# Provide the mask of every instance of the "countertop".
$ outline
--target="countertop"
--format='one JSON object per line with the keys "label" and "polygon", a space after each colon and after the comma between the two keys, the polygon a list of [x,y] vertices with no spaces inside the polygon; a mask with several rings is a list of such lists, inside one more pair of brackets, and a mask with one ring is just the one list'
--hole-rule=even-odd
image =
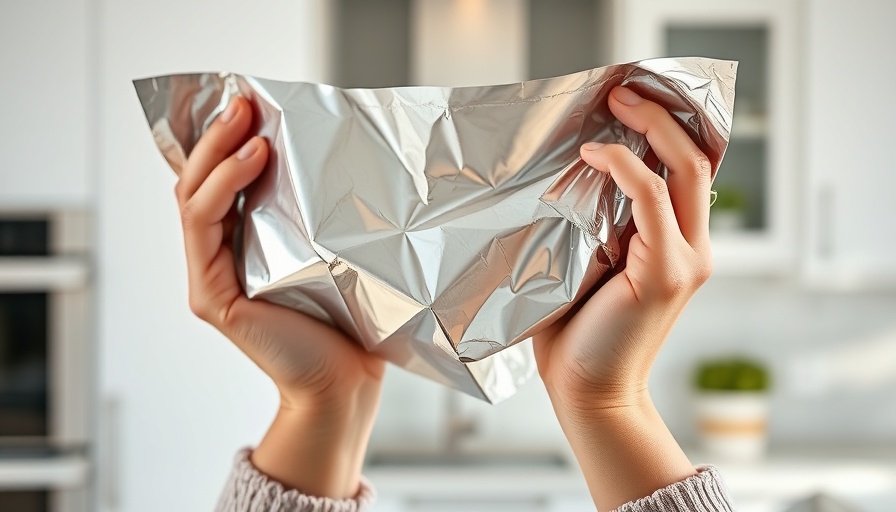
{"label": "countertop", "polygon": [[[857,506],[861,512],[896,512],[896,446],[807,445],[799,446],[772,447],[767,457],[755,462],[712,461],[720,468],[740,512],[781,512],[793,501],[818,493],[824,493]],[[481,465],[371,465],[364,472],[377,487],[385,510],[406,511],[453,510],[472,510],[477,503],[485,510],[530,510],[549,511],[574,510],[590,503],[586,486],[576,464],[547,466]],[[694,464],[710,461],[697,450],[687,450]]]}

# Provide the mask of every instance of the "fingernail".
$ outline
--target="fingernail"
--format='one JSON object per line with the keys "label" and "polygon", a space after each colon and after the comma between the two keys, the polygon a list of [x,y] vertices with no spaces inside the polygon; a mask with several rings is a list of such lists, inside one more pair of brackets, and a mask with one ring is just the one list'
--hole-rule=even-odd
{"label": "fingernail", "polygon": [[238,160],[247,160],[257,152],[259,146],[255,138],[252,138],[241,147],[237,153],[236,156]]}
{"label": "fingernail", "polygon": [[631,106],[636,105],[642,101],[642,99],[638,94],[631,90],[623,87],[618,87],[612,92],[616,100],[626,105]]}
{"label": "fingernail", "polygon": [[598,142],[588,142],[584,144],[583,143],[582,149],[586,151],[595,151],[606,145]]}
{"label": "fingernail", "polygon": [[225,124],[229,122],[234,118],[238,108],[236,100],[232,99],[220,117],[222,124]]}

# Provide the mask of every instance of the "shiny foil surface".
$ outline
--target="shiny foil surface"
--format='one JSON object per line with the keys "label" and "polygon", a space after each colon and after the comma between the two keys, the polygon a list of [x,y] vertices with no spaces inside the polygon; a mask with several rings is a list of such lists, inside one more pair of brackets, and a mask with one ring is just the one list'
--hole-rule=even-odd
{"label": "shiny foil surface", "polygon": [[323,84],[282,82],[229,73],[180,74],[135,80],[134,84],[156,142],[171,167],[179,173],[200,136],[235,94],[247,97],[255,108],[255,132],[270,141],[271,152],[267,170],[241,197],[241,225],[235,243],[238,272],[248,296],[288,306],[339,327],[371,351],[408,370],[492,403],[512,395],[536,370],[530,344],[521,343],[562,315],[624,258],[625,237],[631,236],[630,206],[608,175],[591,169],[579,159],[579,145],[589,141],[625,144],[663,177],[667,171],[652,155],[644,137],[621,125],[608,110],[607,95],[614,86],[624,85],[666,107],[682,124],[717,169],[727,145],[732,119],[736,62],[677,57],[610,66],[559,77],[504,85],[459,88],[407,87],[380,89],[342,89]]}

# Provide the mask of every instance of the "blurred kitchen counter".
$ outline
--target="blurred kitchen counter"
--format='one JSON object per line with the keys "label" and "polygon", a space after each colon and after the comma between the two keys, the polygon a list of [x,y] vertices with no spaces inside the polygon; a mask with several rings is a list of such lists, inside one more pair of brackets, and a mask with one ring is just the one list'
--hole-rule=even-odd
{"label": "blurred kitchen counter", "polygon": [[400,451],[375,453],[368,458],[364,473],[375,485],[379,494],[377,510],[383,512],[512,511],[527,512],[583,510],[583,506],[592,507],[585,483],[578,469],[567,454],[549,451],[521,451],[502,451],[484,450],[454,455],[435,452]]}
{"label": "blurred kitchen counter", "polygon": [[[732,494],[743,512],[784,511],[788,503],[816,494],[824,494],[854,506],[856,510],[870,512],[890,512],[896,510],[896,445],[858,445],[830,443],[826,444],[773,446],[766,458],[752,463],[715,461],[715,465],[719,467]],[[696,451],[688,454],[696,464],[709,459]]]}
{"label": "blurred kitchen counter", "polygon": [[[562,512],[593,509],[583,478],[575,464],[557,464],[555,459],[542,465],[527,459],[525,463],[475,461],[467,463],[455,459],[443,464],[434,459],[432,464],[419,463],[426,458],[410,463],[399,463],[403,458],[384,456],[365,467],[365,474],[375,485],[380,495],[377,510],[387,512],[485,511]],[[822,492],[866,512],[891,512],[896,510],[896,443],[891,446],[817,445],[772,447],[767,457],[757,462],[714,462],[721,470],[740,512],[783,512],[791,502]],[[691,460],[696,464],[711,460],[695,450],[688,450]]]}

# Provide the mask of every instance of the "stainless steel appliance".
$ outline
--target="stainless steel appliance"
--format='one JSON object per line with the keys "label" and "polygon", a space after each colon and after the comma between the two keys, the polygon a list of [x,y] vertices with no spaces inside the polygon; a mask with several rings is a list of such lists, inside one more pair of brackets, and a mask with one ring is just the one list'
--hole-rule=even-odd
{"label": "stainless steel appliance", "polygon": [[88,510],[87,478],[89,465],[92,395],[92,347],[89,341],[89,289],[87,216],[81,212],[0,212],[0,510],[68,512]]}

